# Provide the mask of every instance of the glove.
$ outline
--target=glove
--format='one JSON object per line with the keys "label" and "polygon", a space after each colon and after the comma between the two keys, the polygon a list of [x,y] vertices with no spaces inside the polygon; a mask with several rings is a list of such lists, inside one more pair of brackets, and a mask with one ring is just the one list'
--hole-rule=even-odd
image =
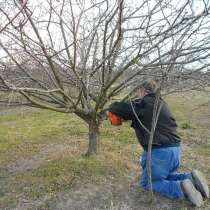
{"label": "glove", "polygon": [[112,125],[113,125],[117,126],[122,125],[122,121],[121,118],[109,111],[108,114],[108,118]]}

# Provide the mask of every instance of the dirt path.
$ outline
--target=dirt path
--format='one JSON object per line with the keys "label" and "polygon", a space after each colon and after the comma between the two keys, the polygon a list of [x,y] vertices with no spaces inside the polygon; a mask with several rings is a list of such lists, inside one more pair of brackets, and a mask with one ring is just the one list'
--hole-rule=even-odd
{"label": "dirt path", "polygon": [[183,200],[179,201],[171,200],[156,194],[156,202],[152,205],[148,205],[148,194],[137,186],[131,188],[128,182],[123,183],[119,182],[112,183],[107,181],[106,183],[98,185],[91,183],[78,183],[76,189],[69,192],[58,192],[55,196],[47,195],[37,200],[30,201],[23,198],[24,197],[19,197],[19,201],[17,206],[13,210],[30,210],[34,209],[53,210],[154,210],[167,210],[184,209],[183,206],[188,207],[185,209],[195,209],[187,201]]}
{"label": "dirt path", "polygon": [[0,116],[5,115],[19,113],[25,112],[23,113],[28,112],[34,111],[37,110],[39,110],[31,107],[23,106],[10,106],[12,107],[8,106],[2,106],[1,104],[0,109]]}
{"label": "dirt path", "polygon": [[[54,202],[49,202],[50,209],[74,210],[78,209],[79,210],[106,210],[104,209],[111,210],[136,210],[143,209],[141,210],[156,209],[172,209],[177,207],[177,201],[172,201],[157,195],[156,198],[156,202],[151,206],[147,203],[148,199],[148,195],[142,190],[137,186],[131,188],[128,182],[122,183],[118,182],[116,183],[106,183],[106,186],[97,186],[93,184],[85,184],[73,192],[66,194],[61,193],[57,195],[56,199],[54,199]],[[182,201],[180,207],[184,204]]]}
{"label": "dirt path", "polygon": [[41,145],[40,151],[36,154],[30,157],[25,158],[21,157],[19,157],[16,161],[9,165],[8,164],[7,170],[10,174],[14,174],[23,173],[27,171],[32,170],[37,168],[42,164],[47,161],[50,161],[59,154],[62,153],[71,153],[78,150],[77,145],[75,144],[71,145],[66,143],[67,144],[60,144],[55,143],[51,144]]}
{"label": "dirt path", "polygon": [[[36,200],[28,200],[21,194],[17,195],[18,201],[16,207],[12,210],[27,210],[31,209],[44,210],[50,209],[51,210],[135,210],[164,209],[170,210],[181,209],[195,209],[188,202],[183,200],[181,201],[171,200],[156,194],[156,202],[151,206],[147,203],[148,199],[148,194],[137,186],[133,187],[129,187],[130,178],[128,177],[127,179],[115,181],[106,180],[98,185],[95,183],[85,181],[76,184],[74,188],[68,192],[59,192],[55,195],[47,194],[43,197],[41,197]],[[17,159],[17,161],[7,167],[11,176],[38,168],[44,161],[50,161],[53,157],[61,153],[71,152],[77,150],[76,146],[65,144],[49,144],[43,146],[37,154],[26,159],[22,158]],[[190,153],[190,147],[184,144],[183,149],[186,153]],[[208,204],[201,209],[209,209]]]}

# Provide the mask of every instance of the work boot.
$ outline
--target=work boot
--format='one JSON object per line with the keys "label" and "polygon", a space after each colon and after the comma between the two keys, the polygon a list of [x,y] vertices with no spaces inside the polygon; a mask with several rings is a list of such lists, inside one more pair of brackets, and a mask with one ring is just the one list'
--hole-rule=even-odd
{"label": "work boot", "polygon": [[197,170],[194,170],[191,172],[194,184],[197,190],[199,190],[204,198],[209,198],[209,189],[208,184],[206,180],[201,172]]}
{"label": "work boot", "polygon": [[203,203],[204,202],[201,194],[195,187],[190,179],[186,179],[181,182],[181,185],[183,192],[189,201],[195,205],[195,206],[200,207]]}

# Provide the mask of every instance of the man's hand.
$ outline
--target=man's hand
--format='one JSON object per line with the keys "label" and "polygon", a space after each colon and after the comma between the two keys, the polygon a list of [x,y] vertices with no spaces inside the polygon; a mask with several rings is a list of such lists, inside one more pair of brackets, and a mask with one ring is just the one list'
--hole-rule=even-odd
{"label": "man's hand", "polygon": [[107,120],[108,118],[108,110],[104,110],[100,112],[99,115],[100,119],[103,120]]}

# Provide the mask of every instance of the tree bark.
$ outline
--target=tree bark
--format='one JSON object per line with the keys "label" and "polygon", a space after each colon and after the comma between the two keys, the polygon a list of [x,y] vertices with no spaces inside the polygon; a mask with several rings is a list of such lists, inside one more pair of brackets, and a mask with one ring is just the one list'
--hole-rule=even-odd
{"label": "tree bark", "polygon": [[87,156],[94,155],[96,155],[98,150],[99,133],[99,125],[95,122],[90,122],[89,125],[89,145],[87,153]]}
{"label": "tree bark", "polygon": [[160,104],[160,89],[158,89],[157,94],[154,105],[153,112],[152,122],[150,134],[148,145],[147,158],[146,166],[147,170],[148,179],[149,191],[149,200],[151,204],[154,202],[154,198],[152,182],[152,145],[154,137],[154,135],[158,119],[162,106],[162,101]]}

